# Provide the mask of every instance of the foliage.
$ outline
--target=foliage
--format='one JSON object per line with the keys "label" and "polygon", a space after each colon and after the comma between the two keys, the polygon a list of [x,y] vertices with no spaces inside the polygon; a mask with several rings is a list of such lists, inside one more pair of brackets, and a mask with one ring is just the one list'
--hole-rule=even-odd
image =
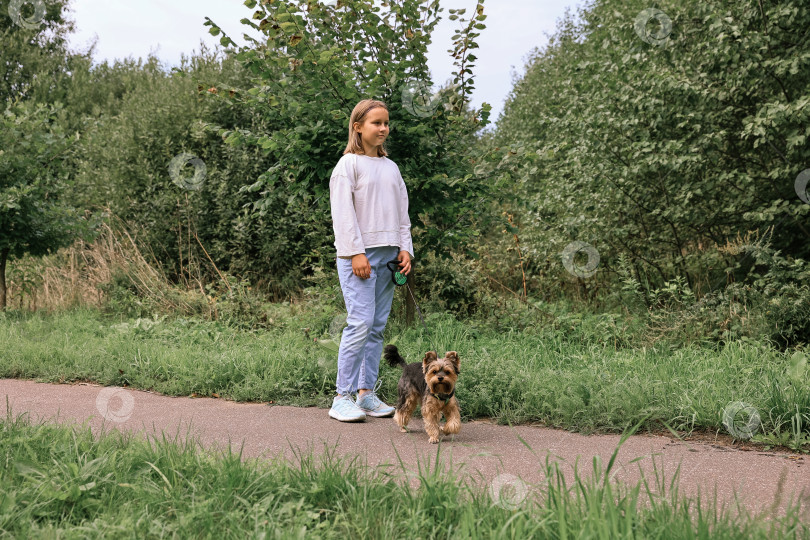
{"label": "foliage", "polygon": [[[806,219],[810,208],[796,197],[793,180],[809,161],[807,136],[808,8],[794,0],[767,3],[666,2],[655,5],[672,21],[672,32],[659,42],[648,38],[660,30],[652,20],[641,35],[634,20],[650,6],[638,1],[599,0],[561,21],[549,45],[535,53],[516,83],[494,135],[479,132],[488,123],[489,105],[473,111],[469,106],[478,36],[486,25],[482,2],[464,19],[465,10],[449,10],[459,25],[451,54],[457,71],[434,94],[424,58],[441,9],[438,1],[399,0],[382,6],[363,0],[336,3],[246,0],[246,46],[237,46],[211,19],[205,23],[227,49],[224,54],[204,48],[169,72],[154,58],[91,65],[89,55],[67,52],[62,37],[72,28],[65,3],[49,3],[45,20],[37,31],[15,24],[0,10],[3,59],[15,54],[21,65],[5,62],[6,97],[57,101],[49,123],[80,137],[63,155],[53,189],[68,206],[118,215],[167,280],[204,292],[201,298],[162,286],[151,295],[120,274],[106,288],[117,309],[140,318],[174,305],[187,315],[230,317],[234,324],[264,325],[261,295],[279,301],[311,285],[327,306],[339,305],[328,203],[328,177],[344,146],[348,113],[359,98],[372,97],[386,101],[391,109],[390,157],[399,164],[409,190],[417,257],[415,295],[427,312],[447,311],[508,330],[544,325],[568,328],[595,321],[592,311],[605,312],[597,325],[616,347],[635,341],[645,323],[648,343],[727,343],[736,339],[767,339],[784,348],[805,342],[808,332]],[[574,240],[592,243],[602,259],[594,278],[578,278],[563,270],[559,253]],[[207,167],[201,187],[190,190],[169,173],[174,157],[196,155]],[[15,284],[28,295],[42,283],[34,263],[12,267]],[[769,241],[764,248],[733,246],[729,240],[753,228]],[[557,302],[576,307],[577,315],[547,312]]]}
{"label": "foliage", "polygon": [[748,245],[745,251],[751,254],[755,261],[747,277],[753,282],[752,286],[761,291],[764,310],[771,324],[768,333],[775,342],[783,346],[796,346],[807,341],[810,331],[810,264],[802,259],[785,258],[779,251],[772,248],[766,242],[759,242]]}
{"label": "foliage", "polygon": [[[50,0],[46,2],[21,2],[17,4],[19,12],[12,9],[12,2],[3,2],[0,14],[0,108],[5,108],[12,102],[31,99],[40,103],[56,102],[64,96],[62,91],[69,76],[69,62],[74,55],[67,50],[67,36],[75,30],[75,24],[69,17],[69,0]],[[45,9],[40,20],[37,6]],[[11,13],[19,13],[21,19],[17,20]]]}
{"label": "foliage", "polygon": [[[256,12],[242,23],[263,35],[261,42],[246,35],[252,44],[239,48],[236,57],[254,75],[252,85],[222,99],[237,107],[252,110],[271,121],[272,132],[252,131],[243,127],[219,130],[227,144],[257,146],[274,164],[241,191],[253,194],[252,209],[257,220],[266,216],[297,217],[297,228],[285,231],[285,254],[304,268],[322,269],[330,266],[333,256],[328,198],[328,183],[331,170],[345,147],[349,113],[358,101],[369,96],[387,103],[391,117],[390,156],[399,166],[409,191],[412,232],[418,254],[434,250],[443,258],[478,232],[473,220],[482,217],[481,202],[490,200],[497,181],[509,179],[509,153],[492,151],[471,155],[475,132],[486,124],[490,107],[485,103],[480,111],[468,110],[468,97],[472,90],[475,39],[485,26],[484,3],[479,2],[470,21],[463,18],[465,10],[451,10],[450,19],[460,21],[453,53],[456,69],[452,82],[434,94],[424,55],[440,10],[438,1],[405,0],[376,6],[366,0],[350,0],[332,6],[310,1],[257,2],[249,0],[244,4]],[[209,19],[212,35],[219,35],[223,30]],[[235,45],[232,39],[223,33],[222,45]]]}
{"label": "foliage", "polygon": [[643,296],[640,285],[633,276],[626,276],[622,297],[629,306],[641,296],[651,300],[647,313],[649,339],[653,344],[661,340],[674,344],[696,342],[715,342],[726,343],[742,339],[769,339],[774,345],[784,348],[801,346],[810,334],[810,288],[807,284],[810,268],[804,259],[787,259],[769,245],[769,236],[754,239],[741,240],[727,247],[725,251],[746,254],[754,261],[743,281],[731,283],[723,289],[708,293],[698,299],[683,278],[679,276]]}
{"label": "foliage", "polygon": [[[236,149],[223,145],[220,138],[202,128],[202,121],[242,122],[258,126],[267,125],[258,115],[240,115],[225,103],[205,100],[202,95],[235,85],[244,74],[238,65],[203,47],[199,53],[168,75],[154,56],[143,62],[125,61],[98,65],[75,90],[74,108],[83,108],[85,90],[99,97],[102,104],[98,116],[89,118],[77,161],[78,188],[74,195],[76,204],[92,208],[108,208],[112,214],[126,222],[131,230],[139,232],[145,251],[154,253],[162,268],[174,281],[185,282],[197,279],[207,283],[218,278],[214,266],[247,277],[273,295],[290,289],[301,270],[275,255],[284,251],[286,224],[268,220],[250,220],[242,208],[249,200],[238,192],[243,182],[269,166],[269,162],[253,149]],[[169,169],[174,158],[182,154],[197,156],[206,167],[200,189],[191,190],[181,181],[195,174],[191,165],[181,168],[178,177],[173,178]]]}
{"label": "foliage", "polygon": [[[59,100],[63,95],[71,60],[78,56],[67,50],[67,36],[75,28],[68,16],[68,0],[57,0],[53,2],[27,2],[13,3],[0,9],[0,159],[0,311],[6,307],[6,264],[10,257],[18,259],[27,253],[36,256],[44,254],[68,244],[75,237],[89,235],[88,223],[79,218],[79,211],[71,207],[63,195],[70,183],[70,149],[75,139],[65,136],[66,115]],[[33,281],[27,280],[21,290],[30,293]]]}
{"label": "foliage", "polygon": [[59,111],[59,106],[48,107],[18,102],[4,111],[0,123],[0,267],[0,309],[5,309],[5,268],[8,257],[19,258],[25,254],[42,255],[67,245],[77,236],[90,235],[90,223],[82,219],[77,210],[64,202],[62,195],[69,184],[68,171],[64,163],[65,154],[74,140],[66,137],[55,118]]}
{"label": "foliage", "polygon": [[745,277],[754,261],[749,257],[720,253],[717,248],[738,233],[773,226],[773,246],[787,258],[807,258],[810,234],[806,225],[810,209],[796,194],[793,181],[810,163],[810,145],[806,144],[810,114],[810,41],[806,29],[810,21],[810,7],[798,0],[723,2],[657,2],[654,6],[672,22],[671,32],[652,19],[640,34],[634,21],[652,6],[640,0],[599,0],[561,22],[549,45],[533,55],[507,102],[493,144],[524,144],[536,150],[540,162],[524,169],[514,195],[527,219],[528,254],[532,274],[560,275],[562,269],[554,259],[540,256],[544,252],[561,252],[566,244],[579,239],[595,246],[601,257],[599,273],[588,282],[609,289],[616,286],[619,257],[623,256],[648,305],[655,300],[650,294],[681,275],[697,297],[725,285],[727,272],[732,281]]}

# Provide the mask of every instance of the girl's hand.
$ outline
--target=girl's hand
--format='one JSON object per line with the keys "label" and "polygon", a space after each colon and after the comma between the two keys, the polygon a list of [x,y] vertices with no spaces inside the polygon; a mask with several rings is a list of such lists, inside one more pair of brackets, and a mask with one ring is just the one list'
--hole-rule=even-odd
{"label": "girl's hand", "polygon": [[366,279],[370,278],[371,267],[368,259],[365,254],[361,253],[355,255],[351,258],[353,274],[362,279]]}
{"label": "girl's hand", "polygon": [[399,252],[398,258],[400,262],[401,273],[405,275],[409,274],[411,270],[411,262],[410,255],[408,251],[403,250]]}

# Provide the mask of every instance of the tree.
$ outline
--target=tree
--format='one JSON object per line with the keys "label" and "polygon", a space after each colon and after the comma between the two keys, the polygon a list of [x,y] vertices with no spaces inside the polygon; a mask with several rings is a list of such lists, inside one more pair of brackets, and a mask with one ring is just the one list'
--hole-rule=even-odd
{"label": "tree", "polygon": [[0,310],[5,310],[7,300],[5,274],[7,260],[21,257],[26,253],[37,256],[70,244],[77,235],[89,233],[89,223],[81,218],[74,209],[60,201],[65,188],[68,171],[65,161],[67,151],[75,141],[65,136],[56,120],[59,106],[47,107],[41,104],[18,103],[6,109],[0,119]]}
{"label": "tree", "polygon": [[[407,0],[388,4],[389,12],[378,15],[380,8],[365,0],[338,2],[335,8],[311,1],[263,2],[250,20],[241,21],[267,36],[266,41],[240,48],[236,56],[256,76],[253,87],[236,95],[233,104],[259,110],[278,127],[271,133],[253,133],[241,128],[221,132],[227,144],[254,144],[273,157],[275,165],[244,190],[265,194],[282,184],[293,205],[302,210],[317,199],[320,203],[304,216],[308,224],[328,222],[328,174],[344,149],[350,109],[361,99],[372,96],[389,104],[392,128],[390,156],[399,163],[411,195],[411,214],[422,216],[425,212],[433,218],[426,244],[438,238],[440,225],[454,224],[484,187],[482,178],[475,178],[465,149],[474,142],[474,133],[485,125],[490,107],[485,103],[481,111],[469,111],[467,98],[473,88],[472,68],[475,30],[484,28],[483,1],[477,5],[475,15],[466,27],[459,31],[455,57],[458,70],[452,84],[433,94],[425,56],[430,34],[438,19],[439,2]],[[253,208],[261,216],[269,199],[259,198]],[[210,19],[211,33],[217,36],[222,30]],[[223,45],[235,44],[228,36],[222,36]],[[257,7],[257,1],[249,0],[244,3],[250,8]]]}
{"label": "tree", "polygon": [[[384,2],[381,7],[368,0],[340,0],[333,6],[311,1],[244,1],[255,13],[241,22],[263,35],[261,41],[245,35],[251,45],[239,47],[236,56],[254,76],[252,86],[218,98],[257,111],[275,127],[270,133],[251,132],[243,127],[217,130],[228,144],[257,146],[275,164],[242,189],[255,197],[250,209],[255,220],[278,214],[295,217],[294,228],[284,235],[286,246],[301,246],[283,253],[283,257],[313,268],[327,268],[334,255],[328,198],[330,173],[345,148],[349,114],[359,100],[372,97],[388,104],[391,123],[389,155],[399,166],[409,192],[412,232],[419,259],[429,250],[446,259],[453,249],[468,249],[470,239],[477,235],[484,205],[497,190],[497,182],[509,179],[512,154],[505,150],[476,155],[476,133],[487,124],[490,108],[485,102],[479,111],[469,108],[469,95],[473,92],[476,38],[485,27],[484,2],[479,0],[469,19],[462,18],[466,10],[450,10],[450,19],[460,21],[451,55],[456,68],[453,79],[436,91],[425,61],[430,36],[442,10],[438,0],[403,0]],[[222,34],[221,27],[209,19],[212,35]],[[235,47],[233,40],[223,33],[221,44]]]}
{"label": "tree", "polygon": [[67,47],[67,36],[75,29],[75,23],[67,17],[69,0],[36,1],[19,3],[19,12],[5,1],[0,10],[0,108],[10,100],[34,99],[40,102],[52,102],[60,97],[60,91],[69,75],[68,61],[71,56]]}
{"label": "tree", "polygon": [[31,2],[15,2],[0,9],[0,108],[2,112],[0,138],[0,309],[5,309],[7,300],[5,274],[7,262],[24,254],[41,255],[70,244],[77,235],[88,235],[90,223],[79,217],[77,211],[63,201],[62,196],[72,167],[68,163],[70,150],[75,139],[66,137],[63,126],[72,124],[73,118],[65,114],[60,100],[64,100],[69,85],[73,61],[83,55],[73,55],[67,48],[67,37],[75,28],[74,22],[67,17],[69,0],[37,1]]}
{"label": "tree", "polygon": [[[798,174],[810,165],[808,71],[810,7],[800,0],[722,2],[718,0],[662,1],[652,7],[644,0],[598,0],[561,23],[550,45],[537,53],[518,82],[499,122],[500,144],[521,142],[534,147],[541,159],[537,168],[525,170],[517,189],[528,192],[526,213],[534,216],[533,243],[560,253],[565,245],[578,239],[595,245],[601,254],[601,268],[618,273],[620,255],[630,263],[623,270],[651,290],[681,275],[697,293],[721,288],[732,270],[732,279],[740,279],[750,271],[755,260],[718,249],[740,233],[774,226],[773,245],[787,255],[806,258],[810,253],[809,206],[796,195],[794,185]],[[536,267],[546,264],[542,257],[536,257]]]}

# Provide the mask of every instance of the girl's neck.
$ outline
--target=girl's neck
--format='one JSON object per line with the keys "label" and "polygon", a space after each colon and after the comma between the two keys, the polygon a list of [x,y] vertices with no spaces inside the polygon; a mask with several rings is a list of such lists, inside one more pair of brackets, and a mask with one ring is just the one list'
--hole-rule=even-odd
{"label": "girl's neck", "polygon": [[365,155],[369,157],[380,157],[379,155],[380,145],[367,145],[364,140],[362,144],[358,145],[361,147],[362,155]]}

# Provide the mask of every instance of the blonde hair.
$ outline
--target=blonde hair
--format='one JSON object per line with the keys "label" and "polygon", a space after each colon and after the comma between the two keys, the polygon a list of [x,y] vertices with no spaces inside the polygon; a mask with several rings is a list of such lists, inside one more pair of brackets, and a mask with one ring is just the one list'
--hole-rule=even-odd
{"label": "blonde hair", "polygon": [[[371,110],[381,107],[388,111],[388,107],[382,102],[377,100],[367,99],[359,102],[354,108],[350,116],[348,142],[343,154],[352,153],[356,153],[365,154],[361,139],[361,134],[355,131],[354,124],[359,123],[362,125],[366,117]],[[377,157],[388,156],[387,152],[383,147],[384,143],[377,148]]]}

